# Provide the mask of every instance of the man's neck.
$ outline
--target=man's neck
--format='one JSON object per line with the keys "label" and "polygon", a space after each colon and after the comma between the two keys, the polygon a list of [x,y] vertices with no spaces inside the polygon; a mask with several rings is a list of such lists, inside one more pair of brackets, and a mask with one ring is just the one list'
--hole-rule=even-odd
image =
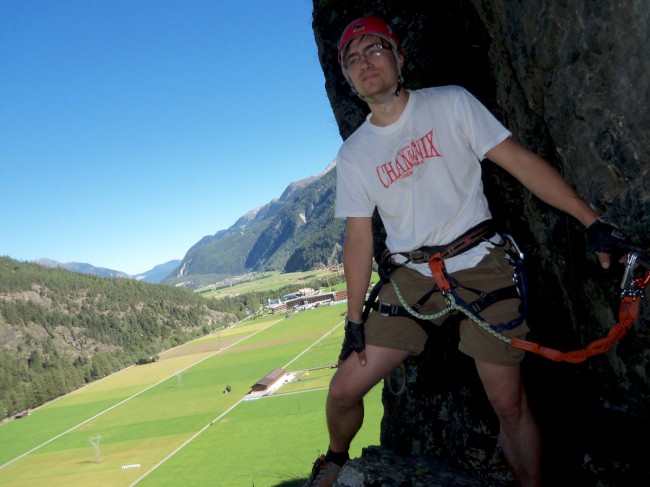
{"label": "man's neck", "polygon": [[403,112],[407,104],[409,97],[409,92],[403,88],[398,96],[391,96],[390,98],[379,103],[368,101],[368,105],[372,114],[370,119],[370,123],[377,126],[387,126],[397,121]]}

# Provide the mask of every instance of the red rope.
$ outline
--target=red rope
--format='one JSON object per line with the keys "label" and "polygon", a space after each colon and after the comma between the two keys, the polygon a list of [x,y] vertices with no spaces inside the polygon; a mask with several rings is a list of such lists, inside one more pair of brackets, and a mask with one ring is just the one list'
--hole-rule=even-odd
{"label": "red rope", "polygon": [[[533,342],[515,338],[511,338],[510,342],[511,346],[530,352],[538,354],[548,359],[555,361],[562,361],[572,363],[581,363],[589,358],[606,352],[625,336],[635,321],[638,317],[640,310],[640,297],[624,296],[621,301],[619,312],[619,322],[612,327],[607,336],[596,340],[581,350],[577,350],[568,352],[564,352],[539,345]],[[650,281],[650,270],[644,280],[646,286]]]}
{"label": "red rope", "polygon": [[[562,361],[572,363],[580,363],[593,356],[605,353],[626,335],[639,315],[642,292],[650,283],[650,270],[647,270],[645,276],[632,281],[633,288],[641,291],[632,295],[622,295],[619,311],[619,321],[612,327],[607,336],[594,341],[581,350],[565,352],[542,346],[536,343],[516,338],[509,338],[511,346],[530,352],[535,353],[554,361]],[[439,252],[430,259],[429,264],[434,279],[440,290],[449,291],[451,287],[445,276],[443,260]]]}

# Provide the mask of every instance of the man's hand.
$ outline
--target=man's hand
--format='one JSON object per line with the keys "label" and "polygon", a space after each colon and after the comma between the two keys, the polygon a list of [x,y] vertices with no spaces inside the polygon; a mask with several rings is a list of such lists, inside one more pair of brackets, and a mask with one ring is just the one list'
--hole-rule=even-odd
{"label": "man's hand", "polygon": [[626,253],[635,248],[629,241],[625,234],[616,226],[608,223],[600,218],[597,218],[594,222],[589,225],[586,230],[588,243],[589,247],[597,253],[602,268],[607,270],[610,266],[610,256],[620,256],[619,262],[625,263],[626,259]]}
{"label": "man's hand", "polygon": [[359,360],[362,366],[366,365],[365,342],[364,321],[354,321],[347,318],[345,326],[345,334],[339,359],[344,360],[348,358],[352,351],[357,352]]}

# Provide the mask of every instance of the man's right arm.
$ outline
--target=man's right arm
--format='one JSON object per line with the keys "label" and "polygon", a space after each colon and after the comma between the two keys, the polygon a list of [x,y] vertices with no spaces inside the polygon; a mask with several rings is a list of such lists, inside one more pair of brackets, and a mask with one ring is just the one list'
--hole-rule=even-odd
{"label": "man's right arm", "polygon": [[348,295],[348,319],[355,321],[361,321],[363,309],[372,270],[373,246],[372,217],[348,217],[344,248],[343,259]]}

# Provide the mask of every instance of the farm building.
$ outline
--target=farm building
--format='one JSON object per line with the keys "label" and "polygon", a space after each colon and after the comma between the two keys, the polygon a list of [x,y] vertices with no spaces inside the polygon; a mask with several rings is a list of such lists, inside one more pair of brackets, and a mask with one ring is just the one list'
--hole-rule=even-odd
{"label": "farm building", "polygon": [[305,289],[300,292],[286,295],[279,299],[278,302],[268,304],[267,308],[273,314],[278,314],[293,310],[298,310],[305,309],[322,305],[327,305],[331,303],[338,303],[347,299],[347,290],[324,292],[320,291],[307,293]]}
{"label": "farm building", "polygon": [[285,370],[281,368],[277,368],[269,373],[265,376],[256,382],[251,388],[252,392],[260,392],[264,391],[268,389],[284,376]]}
{"label": "farm building", "polygon": [[282,302],[278,303],[270,304],[268,307],[272,314],[277,314],[285,312],[287,310],[286,303]]}
{"label": "farm building", "polygon": [[312,306],[319,304],[327,304],[333,302],[339,301],[343,299],[347,299],[347,291],[338,291],[334,292],[326,292],[324,293],[320,292],[302,296],[285,302],[287,310]]}
{"label": "farm building", "polygon": [[17,419],[23,418],[28,416],[30,414],[30,410],[29,409],[25,409],[27,410],[24,410],[15,414],[14,418]]}

